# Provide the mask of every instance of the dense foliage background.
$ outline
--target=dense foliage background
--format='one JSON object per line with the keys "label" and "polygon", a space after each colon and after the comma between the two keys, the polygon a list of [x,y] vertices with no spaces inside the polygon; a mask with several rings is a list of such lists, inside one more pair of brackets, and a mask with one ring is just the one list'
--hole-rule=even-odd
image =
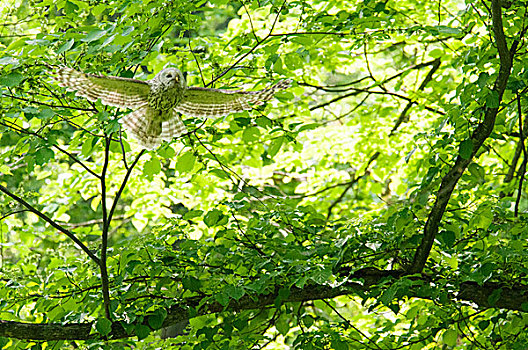
{"label": "dense foliage background", "polygon": [[[0,1],[0,131],[0,346],[8,348],[57,349],[61,348],[214,349],[524,349],[528,340],[528,290],[526,162],[528,60],[526,55],[527,1],[386,1],[260,0],[237,2],[222,0],[200,1],[125,0],[87,1]],[[169,64],[185,71],[188,85],[256,90],[288,77],[295,83],[264,108],[207,121],[182,116],[190,133],[153,151],[144,151],[120,128],[119,119],[128,112],[91,103],[58,86],[52,78],[53,68],[61,64],[91,73],[148,79]]]}

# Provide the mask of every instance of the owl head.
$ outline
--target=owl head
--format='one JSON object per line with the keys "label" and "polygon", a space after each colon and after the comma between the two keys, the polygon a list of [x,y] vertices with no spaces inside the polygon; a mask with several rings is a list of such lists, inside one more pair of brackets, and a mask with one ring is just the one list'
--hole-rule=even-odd
{"label": "owl head", "polygon": [[157,82],[166,88],[181,87],[179,88],[186,89],[186,83],[185,79],[183,75],[179,69],[173,67],[169,67],[164,69],[155,76],[152,80]]}

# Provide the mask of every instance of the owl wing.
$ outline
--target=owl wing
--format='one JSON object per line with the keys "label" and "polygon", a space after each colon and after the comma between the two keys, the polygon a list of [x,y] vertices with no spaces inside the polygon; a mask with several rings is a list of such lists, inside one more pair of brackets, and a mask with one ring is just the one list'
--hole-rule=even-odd
{"label": "owl wing", "polygon": [[134,79],[109,76],[103,76],[83,73],[67,67],[61,67],[54,72],[54,79],[58,81],[59,85],[65,87],[69,90],[77,90],[76,95],[84,97],[91,101],[95,101],[100,99],[103,104],[113,106],[133,109],[141,106],[147,103],[150,90],[150,86],[146,82]]}
{"label": "owl wing", "polygon": [[247,91],[233,90],[213,89],[197,87],[188,88],[179,104],[175,108],[175,110],[188,116],[199,117],[218,117],[227,115],[231,113],[252,109],[256,106],[261,105],[272,98],[277,91],[291,87],[291,80],[284,80],[266,89],[258,91]]}

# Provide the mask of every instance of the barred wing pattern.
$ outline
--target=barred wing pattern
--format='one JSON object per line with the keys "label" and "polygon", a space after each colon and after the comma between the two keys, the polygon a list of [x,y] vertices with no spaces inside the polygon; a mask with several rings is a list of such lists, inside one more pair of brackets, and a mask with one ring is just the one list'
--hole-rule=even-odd
{"label": "barred wing pattern", "polygon": [[65,87],[69,90],[77,90],[76,95],[84,97],[91,101],[95,101],[99,98],[103,104],[113,106],[133,109],[144,105],[147,101],[150,90],[148,83],[140,80],[117,77],[86,74],[67,67],[60,67],[54,72],[55,78],[61,86]]}
{"label": "barred wing pattern", "polygon": [[154,109],[147,105],[145,105],[123,117],[121,121],[131,136],[132,136],[144,147],[148,149],[155,149],[161,144],[162,140],[170,141],[186,132],[186,127],[174,110],[162,111]]}
{"label": "barred wing pattern", "polygon": [[256,106],[261,105],[272,98],[277,91],[291,87],[291,80],[284,80],[266,89],[258,91],[248,91],[232,90],[212,89],[196,87],[191,87],[187,89],[181,102],[175,108],[175,110],[185,115],[193,117],[218,117],[227,115],[231,113],[252,109]]}

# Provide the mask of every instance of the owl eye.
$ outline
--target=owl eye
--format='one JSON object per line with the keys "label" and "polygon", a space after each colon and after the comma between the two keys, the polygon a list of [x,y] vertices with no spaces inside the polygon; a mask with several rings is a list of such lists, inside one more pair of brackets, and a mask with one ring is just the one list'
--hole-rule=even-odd
{"label": "owl eye", "polygon": [[172,76],[169,72],[166,76],[166,78],[170,78],[168,79],[172,78]]}

